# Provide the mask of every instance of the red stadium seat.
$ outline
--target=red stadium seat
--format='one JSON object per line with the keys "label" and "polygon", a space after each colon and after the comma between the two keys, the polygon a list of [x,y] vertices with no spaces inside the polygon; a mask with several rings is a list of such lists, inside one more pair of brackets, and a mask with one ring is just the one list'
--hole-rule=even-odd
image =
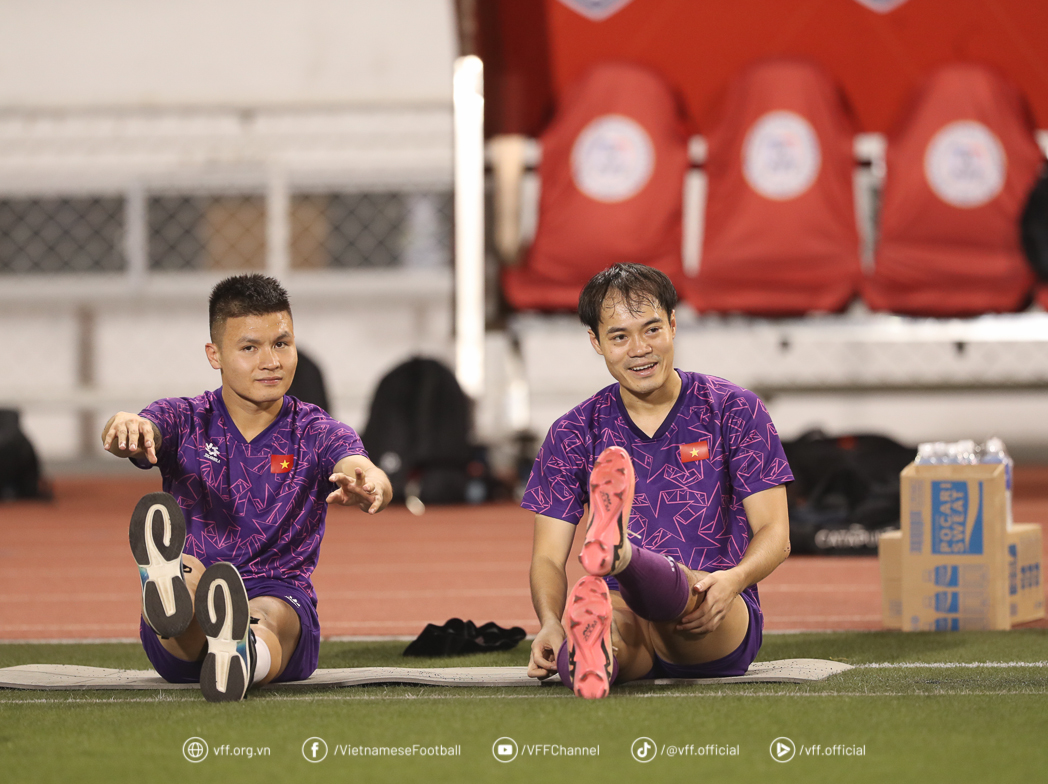
{"label": "red stadium seat", "polygon": [[886,160],[887,170],[880,217],[880,238],[875,269],[865,284],[863,297],[872,309],[921,316],[970,316],[988,312],[1013,312],[1028,304],[1034,277],[1020,247],[1019,219],[1043,159],[1035,140],[1033,125],[1018,89],[988,69],[974,64],[958,64],[939,69],[924,83],[910,112],[888,142]]}
{"label": "red stadium seat", "polygon": [[647,69],[624,63],[607,63],[590,70],[567,94],[550,126],[541,138],[539,218],[535,238],[522,265],[504,269],[503,288],[507,300],[515,309],[574,310],[582,287],[597,272],[617,262],[636,262],[657,268],[679,281],[681,273],[682,193],[687,167],[687,139],[676,99],[659,75]]}
{"label": "red stadium seat", "polygon": [[777,60],[758,63],[740,74],[730,86],[720,118],[708,137],[708,196],[702,257],[697,276],[685,283],[684,296],[698,311],[733,312],[775,316],[799,315],[812,311],[837,311],[843,309],[857,292],[861,276],[858,233],[853,202],[854,130],[837,89],[816,66],[800,61]]}

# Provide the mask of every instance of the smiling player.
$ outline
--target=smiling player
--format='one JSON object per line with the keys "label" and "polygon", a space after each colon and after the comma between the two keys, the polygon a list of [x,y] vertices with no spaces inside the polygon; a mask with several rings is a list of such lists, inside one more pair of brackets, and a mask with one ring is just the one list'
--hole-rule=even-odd
{"label": "smiling player", "polygon": [[221,374],[222,388],[193,398],[158,399],[138,414],[120,412],[110,419],[101,435],[105,449],[146,469],[159,466],[165,492],[146,495],[132,513],[129,536],[143,585],[140,637],[151,664],[169,682],[198,682],[209,701],[240,700],[253,683],[307,679],[317,667],[320,634],[315,592],[311,580],[324,530],[327,504],[357,505],[372,515],[384,509],[392,496],[388,477],[368,459],[357,433],[319,408],[286,395],[298,365],[288,293],[274,279],[255,274],[227,278],[213,289],[209,304],[210,342],[204,346],[209,363]]}
{"label": "smiling player", "polygon": [[[677,293],[667,276],[645,265],[617,264],[593,277],[580,295],[579,312],[595,351],[602,356],[615,382],[566,414],[553,424],[536,460],[521,506],[536,513],[531,576],[532,600],[542,627],[532,645],[529,675],[543,679],[555,673],[581,697],[606,697],[611,682],[663,677],[692,678],[743,675],[761,646],[763,624],[756,584],[774,570],[790,553],[785,483],[793,479],[768,412],[755,394],[719,378],[677,370],[672,363]],[[580,560],[588,573],[569,593],[565,568],[578,523],[587,518]]]}

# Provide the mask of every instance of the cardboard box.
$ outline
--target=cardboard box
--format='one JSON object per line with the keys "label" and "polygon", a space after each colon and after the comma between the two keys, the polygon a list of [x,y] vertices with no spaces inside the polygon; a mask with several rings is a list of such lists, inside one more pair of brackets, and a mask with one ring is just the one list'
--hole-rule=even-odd
{"label": "cardboard box", "polygon": [[[1043,577],[1042,527],[1038,524],[1016,523],[1012,530],[1007,531],[1009,616],[1011,626],[1045,618],[1045,599]],[[882,534],[878,541],[878,553],[882,591],[882,622],[885,629],[902,629],[902,535],[899,531]]]}
{"label": "cardboard box", "polygon": [[880,569],[882,592],[882,623],[886,629],[902,629],[902,531],[892,531],[881,535],[878,539],[878,560]]}
{"label": "cardboard box", "polygon": [[1008,592],[1010,623],[1014,625],[1045,618],[1045,596],[1042,575],[1042,529],[1040,524],[1014,524],[1007,534],[1008,580]]}
{"label": "cardboard box", "polygon": [[1007,570],[1005,468],[1000,464],[966,465],[911,465],[901,474],[902,588],[902,627],[904,631],[1003,630],[1010,628]]}

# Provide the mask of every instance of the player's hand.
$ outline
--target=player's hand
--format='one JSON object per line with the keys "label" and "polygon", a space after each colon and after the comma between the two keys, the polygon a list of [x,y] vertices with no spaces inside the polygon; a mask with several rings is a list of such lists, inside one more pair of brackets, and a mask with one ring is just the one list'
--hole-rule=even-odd
{"label": "player's hand", "polygon": [[692,592],[699,596],[703,597],[695,610],[681,618],[676,627],[677,630],[696,634],[708,634],[719,628],[735,599],[744,586],[740,586],[733,570],[726,570],[709,573],[692,587]]}
{"label": "player's hand", "polygon": [[567,636],[560,621],[549,623],[543,626],[532,643],[530,659],[527,672],[528,676],[542,680],[548,678],[557,673],[557,653]]}
{"label": "player's hand", "polygon": [[102,436],[103,448],[119,457],[144,457],[152,464],[157,464],[155,434],[152,422],[136,414],[125,412],[119,412],[107,424]]}
{"label": "player's hand", "polygon": [[333,473],[328,480],[338,485],[337,489],[328,495],[326,500],[328,504],[356,505],[370,514],[374,514],[385,508],[390,500],[384,484],[367,478],[364,469],[356,467],[352,476],[342,473]]}

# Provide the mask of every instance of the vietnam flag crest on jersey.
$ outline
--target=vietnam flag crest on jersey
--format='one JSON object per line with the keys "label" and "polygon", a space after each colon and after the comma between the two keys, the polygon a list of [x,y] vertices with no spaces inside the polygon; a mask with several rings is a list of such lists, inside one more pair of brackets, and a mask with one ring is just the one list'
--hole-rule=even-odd
{"label": "vietnam flag crest on jersey", "polygon": [[291,471],[294,465],[294,455],[271,455],[271,473],[276,474],[283,473],[287,473]]}
{"label": "vietnam flag crest on jersey", "polygon": [[681,461],[685,463],[709,459],[708,440],[703,440],[692,443],[680,445],[680,453]]}

